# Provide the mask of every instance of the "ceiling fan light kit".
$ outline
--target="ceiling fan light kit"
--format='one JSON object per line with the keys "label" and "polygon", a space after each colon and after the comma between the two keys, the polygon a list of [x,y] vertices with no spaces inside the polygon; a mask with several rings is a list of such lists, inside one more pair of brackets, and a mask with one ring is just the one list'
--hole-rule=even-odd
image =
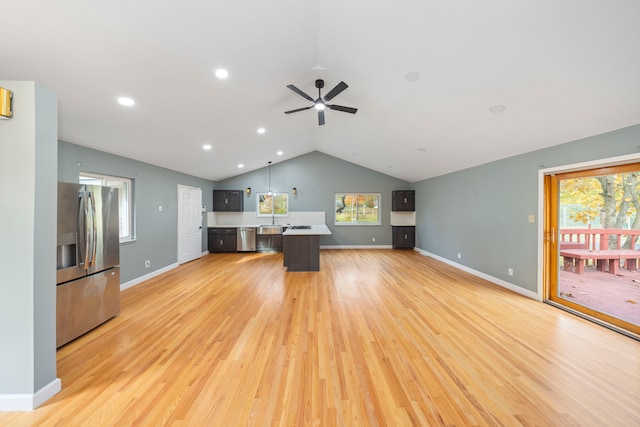
{"label": "ceiling fan light kit", "polygon": [[318,78],[315,82],[315,86],[318,90],[318,98],[314,100],[313,98],[292,84],[288,85],[287,87],[307,100],[313,103],[311,106],[285,111],[285,114],[289,114],[314,108],[318,111],[318,125],[325,125],[324,111],[326,107],[328,109],[354,114],[357,112],[357,108],[343,106],[332,104],[327,104],[326,101],[329,101],[349,87],[348,85],[342,81],[326,94],[323,98],[320,91],[324,86],[324,80]]}

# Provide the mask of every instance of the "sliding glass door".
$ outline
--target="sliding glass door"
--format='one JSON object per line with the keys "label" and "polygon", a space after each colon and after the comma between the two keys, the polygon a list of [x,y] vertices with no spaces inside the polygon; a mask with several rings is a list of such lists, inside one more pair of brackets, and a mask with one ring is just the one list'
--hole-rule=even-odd
{"label": "sliding glass door", "polygon": [[640,164],[635,164],[586,170],[545,176],[545,256],[546,296],[547,300],[640,335],[640,273],[638,264],[640,257]]}

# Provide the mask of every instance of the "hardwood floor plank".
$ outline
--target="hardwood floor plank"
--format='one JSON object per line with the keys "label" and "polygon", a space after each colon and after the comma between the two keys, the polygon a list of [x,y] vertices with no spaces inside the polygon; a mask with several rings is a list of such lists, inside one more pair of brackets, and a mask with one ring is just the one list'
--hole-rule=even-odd
{"label": "hardwood floor plank", "polygon": [[384,426],[388,425],[533,426],[627,426],[640,424],[640,343],[557,309],[514,293],[412,251],[374,250],[322,250],[320,272],[285,273],[281,254],[214,254],[189,263],[123,292],[121,315],[58,350],[58,372],[64,390],[31,413],[0,413],[0,426],[206,426],[210,425],[293,426]]}

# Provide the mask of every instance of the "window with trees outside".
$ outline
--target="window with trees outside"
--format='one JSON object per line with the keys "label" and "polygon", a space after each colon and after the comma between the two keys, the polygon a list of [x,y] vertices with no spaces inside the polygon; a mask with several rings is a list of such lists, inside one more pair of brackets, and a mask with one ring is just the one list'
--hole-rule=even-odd
{"label": "window with trees outside", "polygon": [[126,178],[112,176],[85,172],[81,172],[79,178],[79,184],[96,185],[113,187],[118,189],[119,201],[119,234],[120,242],[135,240],[133,221],[133,180]]}
{"label": "window with trees outside", "polygon": [[380,225],[379,205],[380,201],[380,193],[335,193],[335,200],[336,211],[335,222],[336,225]]}
{"label": "window with trees outside", "polygon": [[257,193],[257,216],[288,216],[288,193]]}

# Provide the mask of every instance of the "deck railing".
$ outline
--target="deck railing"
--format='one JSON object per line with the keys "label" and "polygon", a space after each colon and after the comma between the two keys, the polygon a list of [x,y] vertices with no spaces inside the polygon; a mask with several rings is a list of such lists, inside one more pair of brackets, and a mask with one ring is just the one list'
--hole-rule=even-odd
{"label": "deck railing", "polygon": [[559,229],[560,239],[560,246],[571,244],[582,244],[584,249],[588,249],[593,251],[611,249],[622,249],[626,248],[636,250],[636,243],[639,243],[640,230],[617,229],[607,228],[583,228],[579,229]]}

